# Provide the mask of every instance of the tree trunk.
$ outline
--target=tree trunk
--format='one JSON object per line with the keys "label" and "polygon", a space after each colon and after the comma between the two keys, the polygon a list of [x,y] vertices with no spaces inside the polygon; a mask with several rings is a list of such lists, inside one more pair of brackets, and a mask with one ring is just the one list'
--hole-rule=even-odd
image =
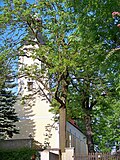
{"label": "tree trunk", "polygon": [[59,110],[60,117],[59,122],[59,144],[61,152],[61,153],[65,152],[66,142],[66,107],[61,107]]}
{"label": "tree trunk", "polygon": [[59,146],[61,154],[60,153],[60,158],[61,160],[61,156],[64,151],[65,153],[66,141],[66,105],[67,97],[68,89],[69,81],[67,79],[69,74],[68,73],[67,68],[65,73],[64,71],[59,77],[58,81],[58,85],[56,89],[55,95],[55,99],[60,103],[59,114],[59,118],[60,116],[59,121]]}
{"label": "tree trunk", "polygon": [[90,115],[86,115],[85,118],[86,134],[87,138],[88,149],[88,153],[93,153],[94,151],[94,149],[93,136],[91,122],[91,116]]}

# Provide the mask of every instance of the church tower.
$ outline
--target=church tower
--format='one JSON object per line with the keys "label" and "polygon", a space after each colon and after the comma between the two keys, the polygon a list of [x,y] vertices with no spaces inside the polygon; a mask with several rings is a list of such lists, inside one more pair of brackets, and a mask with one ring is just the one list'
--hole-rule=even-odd
{"label": "church tower", "polygon": [[[33,46],[34,45],[26,45],[22,47],[23,54],[19,59],[19,70],[21,74],[20,75],[18,79],[18,99],[16,104],[15,106],[17,114],[18,112],[19,121],[17,124],[18,129],[20,130],[20,134],[16,135],[13,136],[14,139],[20,139],[33,138],[40,143],[45,146],[49,146],[51,148],[59,148],[59,130],[58,123],[54,123],[53,116],[54,116],[50,111],[49,113],[50,107],[50,106],[49,102],[40,89],[44,87],[36,80],[31,79],[33,78],[27,76],[25,72],[25,67],[30,68],[35,65],[37,65],[37,67],[41,67],[41,62],[37,60],[32,59],[30,55],[31,54],[33,54],[30,52],[33,47],[37,48],[37,45]],[[47,95],[47,91],[44,90],[46,93]]]}

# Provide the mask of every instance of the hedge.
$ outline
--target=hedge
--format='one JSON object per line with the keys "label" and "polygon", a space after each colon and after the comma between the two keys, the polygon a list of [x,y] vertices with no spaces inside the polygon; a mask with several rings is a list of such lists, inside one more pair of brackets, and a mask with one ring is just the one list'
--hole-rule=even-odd
{"label": "hedge", "polygon": [[12,149],[7,150],[3,149],[5,150],[1,149],[3,150],[0,149],[0,159],[3,160],[31,160],[31,156],[36,153],[36,151],[32,149],[28,148],[24,148],[20,149],[16,149],[12,150],[14,149],[10,150]]}

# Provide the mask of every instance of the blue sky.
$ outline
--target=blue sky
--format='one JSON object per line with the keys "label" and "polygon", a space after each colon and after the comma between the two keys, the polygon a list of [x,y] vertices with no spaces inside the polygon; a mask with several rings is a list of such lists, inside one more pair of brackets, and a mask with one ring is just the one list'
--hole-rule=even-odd
{"label": "blue sky", "polygon": [[3,4],[3,1],[1,0],[0,1],[0,6],[4,5]]}
{"label": "blue sky", "polygon": [[[34,3],[38,1],[39,0],[27,0],[27,2],[32,3]],[[3,6],[3,0],[0,0],[0,6]]]}

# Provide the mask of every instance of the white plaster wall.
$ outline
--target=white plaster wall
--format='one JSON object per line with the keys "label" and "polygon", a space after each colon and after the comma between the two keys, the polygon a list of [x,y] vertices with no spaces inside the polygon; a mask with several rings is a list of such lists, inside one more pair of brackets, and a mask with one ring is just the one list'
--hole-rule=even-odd
{"label": "white plaster wall", "polygon": [[[46,101],[42,101],[39,97],[35,99],[37,100],[36,101],[34,105],[35,106],[30,107],[28,106],[24,106],[20,105],[16,107],[16,110],[20,119],[20,122],[17,123],[17,126],[20,130],[20,134],[14,136],[13,138],[28,138],[30,134],[36,141],[37,141],[43,144],[44,144],[45,140],[46,141],[50,143],[51,148],[59,148],[59,131],[58,124],[56,123],[54,124],[53,118],[53,114],[49,112],[50,106],[49,108],[49,103],[46,103]],[[47,132],[45,127],[49,125],[53,125],[53,127],[48,127],[49,130],[50,128],[50,132]],[[52,137],[48,138],[47,134],[49,135],[50,134],[51,136]],[[28,112],[25,111],[28,110]],[[49,139],[45,139],[47,138]]]}

